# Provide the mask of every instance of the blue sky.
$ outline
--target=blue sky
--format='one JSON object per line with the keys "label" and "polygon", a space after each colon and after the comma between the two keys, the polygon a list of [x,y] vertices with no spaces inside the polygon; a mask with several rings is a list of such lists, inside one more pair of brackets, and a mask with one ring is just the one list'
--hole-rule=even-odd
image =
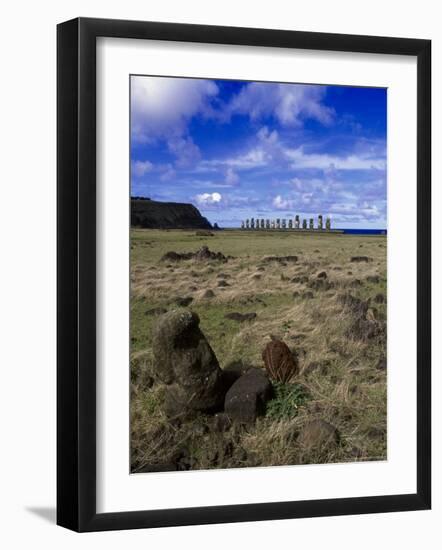
{"label": "blue sky", "polygon": [[387,89],[274,83],[136,76],[131,76],[131,194],[149,197],[156,200],[193,203],[212,223],[216,222],[222,227],[236,227],[245,218],[293,218],[296,213],[303,217],[331,216],[333,227],[358,228],[386,228],[386,155]]}

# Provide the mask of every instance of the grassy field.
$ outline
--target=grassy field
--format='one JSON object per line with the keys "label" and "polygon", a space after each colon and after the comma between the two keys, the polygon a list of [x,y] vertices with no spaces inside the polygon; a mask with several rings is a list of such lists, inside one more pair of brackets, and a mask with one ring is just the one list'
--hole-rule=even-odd
{"label": "grassy field", "polygon": [[[131,408],[131,454],[133,471],[178,465],[178,469],[198,469],[386,459],[386,413],[387,403],[385,358],[386,350],[386,236],[322,235],[264,231],[219,231],[210,236],[197,236],[195,231],[168,231],[133,229],[131,233],[131,373],[132,385]],[[191,301],[189,308],[198,313],[201,320],[200,327],[213,349],[222,369],[233,362],[263,368],[261,352],[272,335],[284,341],[298,358],[301,372],[290,384],[276,387],[275,398],[269,402],[266,414],[252,426],[233,426],[223,433],[212,429],[213,418],[204,415],[190,422],[169,423],[162,410],[163,386],[154,382],[151,334],[159,312],[176,307],[184,297]],[[300,447],[297,437],[303,426],[312,419],[322,419],[336,427],[340,433],[339,443],[330,447],[306,449]],[[233,257],[226,263],[193,261],[165,262],[160,260],[167,251],[186,252],[196,251],[204,245]],[[230,312],[257,313],[254,320],[239,323],[224,317]],[[267,262],[263,258],[270,256],[297,255],[299,260],[293,263]],[[318,285],[317,274],[322,271],[327,273],[326,285]],[[357,298],[356,307],[349,305],[348,295]],[[375,334],[367,336],[366,328],[376,326]],[[353,256],[366,257],[368,261],[351,261]],[[214,295],[209,298],[205,294],[210,288]]]}

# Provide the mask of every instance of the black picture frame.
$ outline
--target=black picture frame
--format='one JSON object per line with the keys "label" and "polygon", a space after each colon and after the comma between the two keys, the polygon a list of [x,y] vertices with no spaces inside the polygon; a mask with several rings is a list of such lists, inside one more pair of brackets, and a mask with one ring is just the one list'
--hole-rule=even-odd
{"label": "black picture frame", "polygon": [[[81,18],[58,24],[57,33],[57,143],[58,216],[57,309],[58,336],[57,341],[57,524],[78,532],[281,519],[430,509],[431,504],[431,329],[431,259],[431,40],[332,34],[261,29]],[[96,512],[96,169],[96,37],[109,37],[318,50],[403,55],[417,57],[417,310],[417,493],[367,497],[217,506],[108,513]]]}

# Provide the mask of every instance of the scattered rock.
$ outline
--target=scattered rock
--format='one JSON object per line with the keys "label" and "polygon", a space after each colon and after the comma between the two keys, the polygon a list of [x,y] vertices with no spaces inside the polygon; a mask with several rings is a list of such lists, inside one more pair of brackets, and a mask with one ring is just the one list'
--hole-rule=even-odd
{"label": "scattered rock", "polygon": [[296,297],[297,299],[300,295],[299,291],[294,291],[292,295],[292,297],[296,299]]}
{"label": "scattered rock", "polygon": [[232,425],[232,421],[230,417],[225,413],[218,413],[213,417],[212,426],[213,431],[218,432],[225,432],[229,430]]}
{"label": "scattered rock", "polygon": [[262,266],[258,266],[256,270],[261,272],[266,270],[265,269],[263,266]]}
{"label": "scattered rock", "polygon": [[251,423],[255,421],[258,415],[265,413],[265,405],[272,395],[272,387],[270,382],[266,375],[259,369],[252,368],[235,382],[228,391],[226,395],[224,409],[226,414],[234,421],[242,423]]}
{"label": "scattered rock", "polygon": [[363,455],[364,454],[362,450],[359,448],[355,446],[351,448],[350,455],[356,458],[361,458]]}
{"label": "scattered rock", "polygon": [[379,360],[376,367],[379,370],[386,370],[387,368],[387,360],[385,356],[381,356],[379,359]]}
{"label": "scattered rock", "polygon": [[199,318],[197,314],[188,310],[173,310],[161,316],[152,333],[155,375],[165,383],[169,385],[166,398],[167,408],[171,408],[195,411],[209,411],[216,410],[222,403],[224,396],[224,390],[221,370],[214,352],[199,327]]}
{"label": "scattered rock", "polygon": [[214,298],[215,297],[215,293],[211,289],[207,289],[203,294],[202,297],[208,299]]}
{"label": "scattered rock", "polygon": [[367,256],[354,256],[349,260],[352,262],[364,262],[369,263],[367,262],[372,261],[372,259]]}
{"label": "scattered rock", "polygon": [[224,279],[231,278],[231,275],[226,273],[225,273],[222,272],[217,274],[217,278]]}
{"label": "scattered rock", "polygon": [[378,304],[382,304],[386,302],[386,298],[384,294],[380,293],[378,293],[374,298],[374,302]]}
{"label": "scattered rock", "polygon": [[329,423],[321,419],[316,419],[305,424],[300,433],[297,441],[304,450],[321,449],[336,446],[339,441],[339,433],[336,427]]}
{"label": "scattered rock", "polygon": [[386,431],[384,427],[374,426],[372,426],[368,431],[367,433],[368,437],[375,439],[384,438],[386,434]]}
{"label": "scattered rock", "polygon": [[376,320],[374,315],[373,310],[369,309],[370,300],[364,301],[347,293],[337,297],[338,302],[349,309],[353,316],[353,321],[347,331],[347,336],[353,339],[358,339],[363,341],[367,341],[376,337],[383,339],[385,338],[386,326],[385,322]]}
{"label": "scattered rock", "polygon": [[362,283],[360,279],[355,279],[351,281],[349,285],[350,287],[355,288],[362,286]]}
{"label": "scattered rock", "polygon": [[297,359],[292,353],[286,344],[280,340],[273,338],[266,346],[262,353],[262,358],[269,376],[273,379],[280,382],[286,383],[298,373],[298,364]]}
{"label": "scattered rock", "polygon": [[326,279],[327,277],[327,273],[325,271],[323,271],[321,272],[317,275],[318,280],[319,279]]}
{"label": "scattered rock", "polygon": [[312,289],[317,290],[323,290],[325,291],[330,289],[334,287],[334,283],[325,279],[326,278],[318,278],[320,279],[315,279],[310,281],[307,286]]}
{"label": "scattered rock", "polygon": [[169,251],[162,256],[161,261],[173,261],[175,262],[183,260],[188,260],[193,258],[193,253],[189,252],[190,253],[178,253],[174,251]]}
{"label": "scattered rock", "polygon": [[308,282],[309,281],[309,277],[304,275],[305,276],[296,276],[291,279],[291,282],[296,283],[304,284]]}
{"label": "scattered rock", "polygon": [[305,299],[313,299],[314,296],[313,292],[309,291],[307,291],[303,293],[302,297]]}
{"label": "scattered rock", "polygon": [[167,312],[167,309],[166,309],[162,307],[155,307],[157,308],[153,308],[146,311],[145,314],[146,315],[148,316],[161,315]]}
{"label": "scattered rock", "polygon": [[189,297],[178,297],[175,299],[175,303],[179,306],[183,307],[187,307],[193,300],[193,297]]}
{"label": "scattered rock", "polygon": [[297,262],[298,260],[298,256],[294,255],[290,255],[286,256],[268,256],[264,257],[261,261],[265,263],[277,262],[283,264],[289,262]]}
{"label": "scattered rock", "polygon": [[225,262],[228,260],[221,252],[216,252],[210,251],[207,246],[203,246],[196,252],[192,252],[178,253],[174,251],[170,251],[163,255],[160,261],[174,261],[174,262],[193,259],[199,261],[215,260]]}
{"label": "scattered rock", "polygon": [[337,296],[337,301],[345,307],[349,308],[354,315],[361,316],[365,316],[367,312],[369,305],[369,301],[364,301],[356,297],[349,293],[344,293],[346,294],[341,294]]}
{"label": "scattered rock", "polygon": [[194,234],[197,236],[206,237],[210,236],[214,236],[214,235],[211,231],[205,230],[199,230]]}
{"label": "scattered rock", "polygon": [[232,312],[223,316],[227,319],[232,320],[239,322],[251,321],[257,317],[257,315],[255,312],[245,313],[244,314],[239,312]]}
{"label": "scattered rock", "polygon": [[218,281],[217,286],[220,287],[228,287],[230,286],[229,283],[228,283],[223,279],[222,279]]}
{"label": "scattered rock", "polygon": [[378,284],[380,281],[380,277],[377,275],[371,275],[366,277],[366,281],[370,283]]}

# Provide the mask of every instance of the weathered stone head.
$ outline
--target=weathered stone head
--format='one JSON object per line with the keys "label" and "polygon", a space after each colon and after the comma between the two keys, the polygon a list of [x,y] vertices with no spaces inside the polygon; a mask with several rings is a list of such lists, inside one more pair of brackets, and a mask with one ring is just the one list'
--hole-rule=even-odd
{"label": "weathered stone head", "polygon": [[197,314],[185,308],[169,311],[160,317],[153,331],[153,347],[155,371],[158,378],[170,387],[169,392],[178,408],[200,411],[206,411],[216,409],[222,403],[224,396],[223,382],[221,378],[222,372],[219,366],[218,361],[210,345],[199,327],[199,318]]}

